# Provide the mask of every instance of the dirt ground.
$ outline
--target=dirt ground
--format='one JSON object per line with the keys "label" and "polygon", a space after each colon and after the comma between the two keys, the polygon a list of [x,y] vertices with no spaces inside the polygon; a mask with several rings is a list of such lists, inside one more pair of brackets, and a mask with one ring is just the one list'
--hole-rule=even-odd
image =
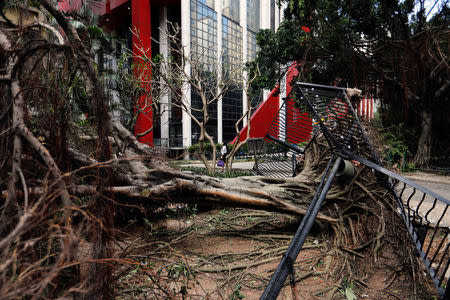
{"label": "dirt ground", "polygon": [[[117,250],[125,260],[133,262],[123,264],[118,270],[117,299],[259,299],[270,278],[287,248],[300,221],[296,218],[280,214],[246,209],[227,209],[198,211],[182,207],[159,212],[158,220],[133,221],[123,227],[118,236]],[[295,290],[289,284],[291,277],[287,279],[278,299],[294,299],[293,290],[299,299],[432,299],[437,293],[407,239],[398,239],[398,230],[387,231],[386,237],[375,256],[369,247],[337,248],[331,230],[325,226],[315,225],[295,263]]]}

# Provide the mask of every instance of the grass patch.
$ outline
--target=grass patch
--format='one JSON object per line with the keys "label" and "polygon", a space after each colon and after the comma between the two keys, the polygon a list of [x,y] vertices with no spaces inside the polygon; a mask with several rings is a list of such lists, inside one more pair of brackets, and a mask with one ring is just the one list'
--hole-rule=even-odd
{"label": "grass patch", "polygon": [[[243,170],[235,169],[237,170],[232,170],[229,172],[222,172],[218,171],[211,177],[222,178],[235,178],[243,176],[250,176],[255,175],[249,170]],[[206,168],[192,167],[182,167],[181,170],[184,171],[188,171],[201,175],[206,175],[210,176],[207,171]]]}

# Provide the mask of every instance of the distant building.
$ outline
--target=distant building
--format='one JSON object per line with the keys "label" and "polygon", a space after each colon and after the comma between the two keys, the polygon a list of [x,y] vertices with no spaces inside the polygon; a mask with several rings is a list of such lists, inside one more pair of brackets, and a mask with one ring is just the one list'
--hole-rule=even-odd
{"label": "distant building", "polygon": [[[160,28],[167,28],[168,22],[180,24],[182,29],[181,40],[183,45],[188,45],[188,51],[193,55],[202,53],[215,64],[219,58],[219,53],[223,53],[222,62],[225,66],[241,66],[255,57],[257,51],[256,40],[256,32],[260,29],[276,29],[280,23],[281,11],[274,0],[136,0],[110,0],[105,3],[97,2],[93,8],[94,12],[103,15],[102,20],[103,24],[119,38],[128,41],[128,48],[132,47],[133,38],[130,28],[137,29],[140,33],[141,43],[152,57],[157,54],[168,55],[167,48],[151,41],[151,38],[161,41]],[[197,141],[199,130],[189,117],[187,113],[171,105],[170,99],[162,99],[161,105],[167,107],[156,121],[156,125],[149,122],[152,118],[140,117],[137,122],[137,131],[143,131],[153,125],[155,129],[140,140],[151,145],[162,145],[174,148],[186,148]],[[208,131],[218,143],[230,141],[236,136],[235,129],[235,123],[246,109],[245,105],[246,101],[241,87],[238,82],[236,88],[226,93],[218,103],[210,108],[211,118]],[[60,3],[60,7],[64,10],[76,9],[81,7],[83,0],[65,0]],[[182,91],[190,100],[192,105],[197,105],[199,100],[189,87]],[[115,63],[112,58],[108,63],[114,68]]]}

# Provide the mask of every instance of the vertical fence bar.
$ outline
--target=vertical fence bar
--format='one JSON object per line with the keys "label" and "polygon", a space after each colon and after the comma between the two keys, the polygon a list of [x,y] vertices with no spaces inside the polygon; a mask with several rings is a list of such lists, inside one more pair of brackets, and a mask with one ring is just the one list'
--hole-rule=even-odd
{"label": "vertical fence bar", "polygon": [[[305,215],[286,252],[271,279],[260,299],[268,300],[269,299],[276,299],[289,273],[291,264],[293,265],[313,224],[314,220],[318,213],[323,201],[325,198],[336,174],[339,166],[343,159],[339,157],[335,158],[334,154],[330,160],[329,160],[325,174],[317,191]],[[329,171],[332,162],[334,162],[333,168]],[[324,178],[328,175],[327,179],[324,182]]]}

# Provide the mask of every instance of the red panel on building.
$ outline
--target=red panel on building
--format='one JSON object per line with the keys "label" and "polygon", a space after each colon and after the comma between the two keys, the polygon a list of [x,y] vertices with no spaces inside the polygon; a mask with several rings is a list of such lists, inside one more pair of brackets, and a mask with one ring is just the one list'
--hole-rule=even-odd
{"label": "red panel on building", "polygon": [[[250,122],[250,138],[264,138],[271,126],[278,126],[281,116],[279,116],[280,103],[279,86],[275,87],[267,99],[267,100],[262,103],[252,116]],[[312,132],[312,123],[311,119],[307,113],[302,112],[297,108],[295,108],[293,102],[289,100],[285,115],[286,125],[286,139],[289,143],[293,143],[297,144],[309,140]],[[286,74],[286,95],[289,95],[292,89],[292,83],[295,77],[298,75],[297,64],[293,63],[289,68]],[[244,140],[247,136],[247,125],[240,131],[239,138],[240,141]],[[277,137],[279,137],[276,131],[280,129],[271,127],[271,134]],[[234,143],[236,141],[237,137],[233,142]]]}
{"label": "red panel on building", "polygon": [[[286,135],[287,133],[286,139],[289,143],[298,144],[309,140],[311,135],[312,129],[312,122],[308,114],[304,112],[301,112],[298,108],[294,107],[294,101],[287,101],[286,120],[286,128],[287,126]],[[298,64],[294,62],[289,68],[286,75],[286,95],[288,96],[292,90],[293,85],[292,84],[296,76],[298,76],[299,72],[297,68]]]}
{"label": "red panel on building", "polygon": [[137,34],[133,34],[134,73],[142,82],[142,87],[148,91],[148,95],[143,95],[137,100],[136,109],[138,110],[138,114],[135,127],[135,135],[137,135],[139,141],[153,147],[153,121],[152,100],[150,96],[151,84],[151,65],[139,57],[145,54],[148,58],[151,58],[151,17],[150,0],[132,0],[132,30]]}
{"label": "red panel on building", "polygon": [[[279,88],[278,86],[272,90],[272,91],[269,95],[266,101],[265,101],[260,105],[251,118],[250,122],[251,126],[250,131],[250,138],[256,138],[265,137],[266,133],[268,130],[273,120],[277,114],[279,109]],[[245,140],[247,136],[248,126],[245,126],[240,132],[239,139],[240,141]],[[235,139],[233,143],[237,140]]]}

